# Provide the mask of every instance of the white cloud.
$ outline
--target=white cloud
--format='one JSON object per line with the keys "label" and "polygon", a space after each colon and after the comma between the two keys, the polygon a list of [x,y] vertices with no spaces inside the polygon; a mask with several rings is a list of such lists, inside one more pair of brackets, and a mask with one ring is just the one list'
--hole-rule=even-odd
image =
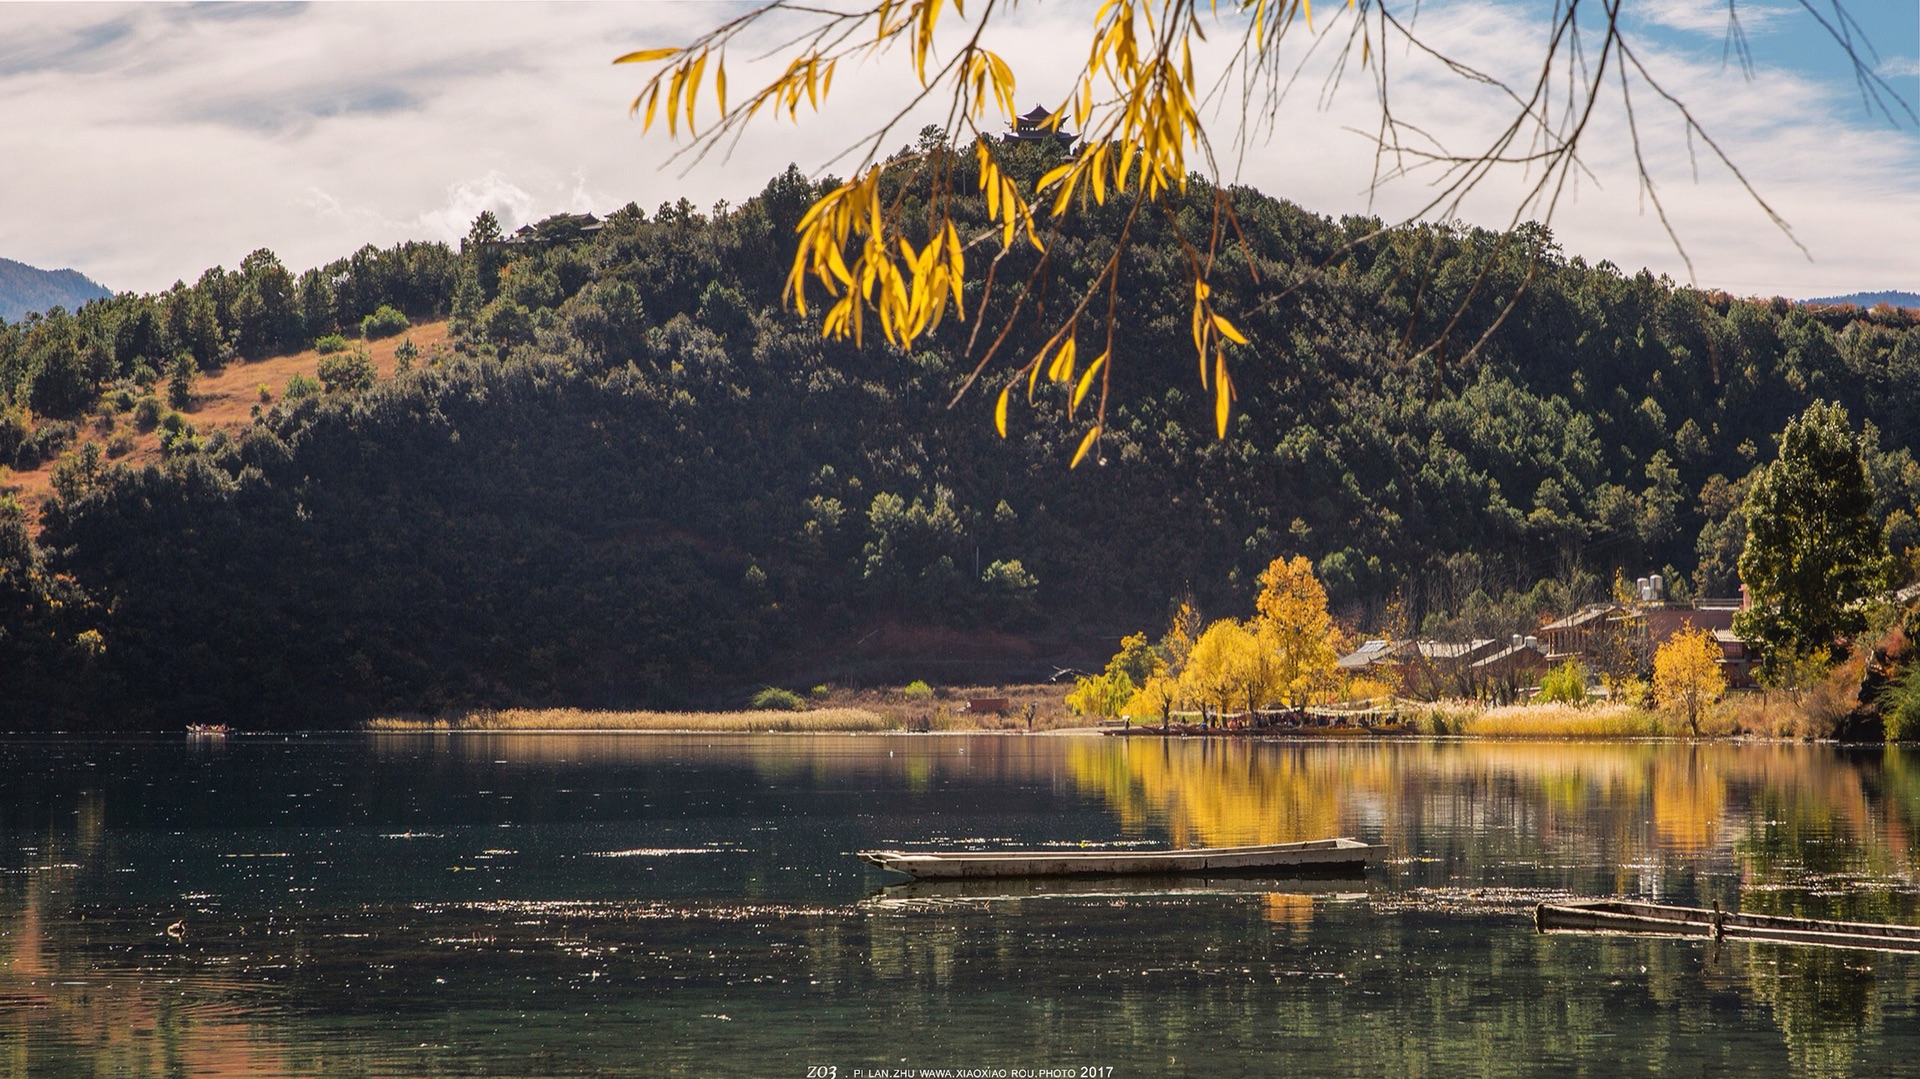
{"label": "white cloud", "polygon": [[1750,0],[1659,0],[1655,3],[1634,7],[1632,14],[1652,24],[1676,31],[1720,36],[1727,34],[1736,18],[1742,31],[1750,35],[1768,32],[1779,28],[1799,12],[1792,6],[1756,3]]}
{"label": "white cloud", "polygon": [[[701,205],[746,199],[789,163],[845,174],[832,157],[891,116],[914,86],[901,56],[843,69],[823,115],[758,123],[731,156],[664,168],[674,145],[627,116],[641,73],[608,61],[629,48],[683,40],[740,5],[671,2],[626,4],[324,4],[299,7],[0,5],[0,113],[8,116],[9,164],[0,173],[0,254],[46,267],[74,266],[115,288],[155,289],[269,246],[295,269],[403,239],[457,240],[483,208],[511,226],[560,211],[609,210],[632,200],[648,208],[684,196]],[[1920,284],[1915,138],[1862,120],[1851,90],[1762,69],[1750,83],[1721,65],[1640,42],[1638,48],[1671,90],[1700,109],[1710,129],[1815,255],[1812,264],[1773,230],[1722,169],[1703,162],[1699,184],[1688,174],[1686,140],[1648,96],[1635,95],[1661,192],[1694,257],[1699,281],[1741,292],[1812,294]],[[1369,201],[1370,157],[1360,136],[1375,120],[1364,76],[1352,77],[1325,109],[1315,103],[1315,75],[1284,105],[1275,134],[1249,147],[1237,179],[1324,213],[1411,214],[1429,195],[1420,179],[1392,183]],[[1683,276],[1684,267],[1637,194],[1629,145],[1616,102],[1594,122],[1587,154],[1599,182],[1583,179],[1553,224],[1568,252]],[[1543,4],[1432,3],[1419,15],[1422,34],[1484,69],[1519,78],[1543,40]],[[1392,52],[1398,107],[1459,148],[1487,137],[1501,116],[1494,97],[1399,52]],[[1086,27],[1084,5],[1021,6],[994,39],[1022,75],[1020,105],[1058,101],[1067,90],[1062,48]],[[1522,179],[1501,177],[1461,207],[1468,220],[1504,224]],[[941,112],[927,107],[903,119],[887,146],[903,145]],[[735,97],[761,72],[743,51],[728,61]],[[1722,14],[1724,4],[1694,3],[1673,9]],[[1742,22],[1766,15],[1742,0]]]}
{"label": "white cloud", "polygon": [[492,211],[508,232],[536,217],[537,202],[534,196],[519,186],[510,182],[497,169],[476,180],[460,182],[449,186],[445,206],[421,214],[415,221],[430,238],[452,241],[466,234],[472,221],[485,211]]}

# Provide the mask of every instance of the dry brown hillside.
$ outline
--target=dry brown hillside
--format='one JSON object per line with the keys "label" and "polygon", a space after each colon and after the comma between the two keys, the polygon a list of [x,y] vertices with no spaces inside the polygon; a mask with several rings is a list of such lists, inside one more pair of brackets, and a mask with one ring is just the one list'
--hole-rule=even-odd
{"label": "dry brown hillside", "polygon": [[[203,437],[221,429],[236,434],[251,422],[255,407],[281,400],[289,380],[297,373],[315,378],[321,355],[309,349],[291,354],[231,364],[216,374],[203,374],[195,379],[192,404],[182,414]],[[106,451],[114,436],[123,432],[132,436],[132,449],[113,459],[137,466],[160,460],[158,431],[139,432],[130,413],[115,413],[104,401],[100,411],[87,418],[74,448],[95,441]],[[449,336],[446,321],[416,324],[401,335],[368,343],[366,347],[381,379],[393,377],[396,350],[403,340],[412,340],[424,361],[437,349],[446,347]],[[49,495],[54,462],[49,461],[32,470],[18,471],[0,464],[0,493],[13,493],[37,521],[39,508]],[[263,402],[262,386],[269,398]]]}

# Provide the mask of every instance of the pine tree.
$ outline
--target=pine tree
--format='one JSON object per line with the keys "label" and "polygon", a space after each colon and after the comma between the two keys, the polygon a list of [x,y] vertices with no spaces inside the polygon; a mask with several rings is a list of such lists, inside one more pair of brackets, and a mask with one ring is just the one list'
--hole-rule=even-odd
{"label": "pine tree", "polygon": [[1817,401],[1788,424],[1781,438],[1780,457],[1758,474],[1742,508],[1749,535],[1737,567],[1753,603],[1735,622],[1740,634],[1763,643],[1765,673],[1776,680],[1803,659],[1829,655],[1836,644],[1865,628],[1857,602],[1883,586],[1888,564],[1881,520],[1874,514],[1875,490],[1865,465],[1861,441],[1842,406]]}

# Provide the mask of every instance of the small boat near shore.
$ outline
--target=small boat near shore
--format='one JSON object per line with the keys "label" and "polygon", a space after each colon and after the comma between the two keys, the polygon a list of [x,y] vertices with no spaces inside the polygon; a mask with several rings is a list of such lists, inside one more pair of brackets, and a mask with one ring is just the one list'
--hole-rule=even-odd
{"label": "small boat near shore", "polygon": [[1205,875],[908,880],[884,886],[868,897],[864,905],[889,907],[1030,900],[1147,900],[1218,896],[1257,897],[1283,895],[1357,900],[1368,895],[1368,881],[1361,868],[1348,871],[1285,876]]}
{"label": "small boat near shore", "polygon": [[1911,926],[1801,918],[1665,905],[1626,900],[1600,900],[1538,904],[1535,914],[1536,928],[1541,933],[1567,932],[1672,936],[1700,939],[1727,939],[1881,951],[1920,952],[1920,926]]}
{"label": "small boat near shore", "polygon": [[915,852],[880,850],[858,852],[858,856],[871,864],[921,879],[970,879],[1024,877],[1076,877],[1299,874],[1342,872],[1351,874],[1379,856],[1381,847],[1347,837],[1258,846],[1202,848],[1156,851],[1128,850],[1044,850],[965,852]]}

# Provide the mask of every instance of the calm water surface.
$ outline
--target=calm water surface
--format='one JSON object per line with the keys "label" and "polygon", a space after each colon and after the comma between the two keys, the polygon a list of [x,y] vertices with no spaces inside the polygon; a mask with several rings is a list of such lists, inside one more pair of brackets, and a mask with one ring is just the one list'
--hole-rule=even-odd
{"label": "calm water surface", "polygon": [[[1920,838],[1920,758],[1817,747],[1473,743],[1245,744],[1059,737],[467,735],[0,740],[0,1075],[505,1075],[794,1076],[950,1069],[986,1075],[1091,1068],[1094,1075],[1894,1075],[1920,1070],[1920,958],[1748,944],[1536,935],[1530,906],[1542,898],[1622,894],[1784,913],[1920,921],[1914,850]],[[1387,845],[1386,863],[1351,881],[974,890],[907,886],[851,857],[858,848],[913,844],[1174,846],[1282,841],[1349,834]]]}

